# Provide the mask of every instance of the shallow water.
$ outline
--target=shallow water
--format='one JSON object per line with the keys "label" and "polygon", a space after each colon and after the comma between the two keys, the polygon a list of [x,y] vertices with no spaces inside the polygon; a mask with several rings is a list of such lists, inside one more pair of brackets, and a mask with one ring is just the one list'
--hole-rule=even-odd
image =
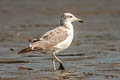
{"label": "shallow water", "polygon": [[[119,33],[120,35],[120,4],[119,6],[120,1],[118,0],[101,0],[101,2],[98,1],[100,0],[90,0],[92,1],[86,0],[69,0],[69,2],[66,1],[68,0],[54,0],[50,1],[44,0],[45,1],[39,0],[18,0],[14,1],[6,0],[1,0],[0,3],[0,80],[120,80],[120,38]],[[42,54],[38,52],[33,52],[29,54],[24,55],[20,55],[16,54],[18,51],[29,45],[29,40],[33,38],[34,37],[39,37],[45,32],[51,29],[55,28],[55,26],[59,25],[59,19],[62,13],[64,13],[65,12],[70,12],[84,20],[84,23],[82,24],[77,23],[73,23],[75,31],[75,34],[73,42],[71,46],[66,50],[65,51],[58,54],[57,55],[63,62],[66,69],[66,71],[53,71],[53,66],[51,60],[51,55],[48,55]],[[59,65],[57,65],[58,69]]]}

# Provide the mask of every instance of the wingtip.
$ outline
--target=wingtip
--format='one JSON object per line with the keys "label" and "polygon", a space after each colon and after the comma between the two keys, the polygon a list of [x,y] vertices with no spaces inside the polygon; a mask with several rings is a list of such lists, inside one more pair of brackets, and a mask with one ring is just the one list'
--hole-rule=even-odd
{"label": "wingtip", "polygon": [[18,52],[18,54],[20,54],[32,51],[33,50],[29,47],[27,48],[26,48]]}
{"label": "wingtip", "polygon": [[17,53],[17,54],[21,54],[26,52],[22,50]]}

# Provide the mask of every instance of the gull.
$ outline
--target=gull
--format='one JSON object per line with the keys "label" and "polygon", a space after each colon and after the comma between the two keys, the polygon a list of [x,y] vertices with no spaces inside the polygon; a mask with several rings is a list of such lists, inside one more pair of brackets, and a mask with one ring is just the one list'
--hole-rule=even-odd
{"label": "gull", "polygon": [[39,38],[35,38],[32,40],[31,41],[29,47],[26,48],[18,52],[19,54],[24,53],[30,52],[33,51],[40,51],[41,53],[48,54],[52,54],[52,59],[53,69],[56,70],[55,58],[59,63],[59,70],[65,70],[65,69],[62,62],[56,55],[56,53],[58,53],[68,48],[72,42],[74,34],[74,32],[72,22],[77,21],[82,23],[83,21],[80,19],[74,16],[73,14],[69,13],[65,13],[61,16],[60,21],[60,26],[58,26],[58,27],[47,32],[41,37]]}

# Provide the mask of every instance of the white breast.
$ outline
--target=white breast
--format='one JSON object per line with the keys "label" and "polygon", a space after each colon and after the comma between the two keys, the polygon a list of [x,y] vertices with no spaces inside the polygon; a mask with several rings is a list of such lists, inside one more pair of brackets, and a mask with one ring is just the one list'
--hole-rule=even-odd
{"label": "white breast", "polygon": [[68,36],[68,37],[63,41],[55,46],[54,47],[55,51],[56,49],[56,53],[57,53],[64,50],[65,49],[69,47],[72,42],[73,38],[74,33],[73,35],[73,29],[69,29],[67,30]]}

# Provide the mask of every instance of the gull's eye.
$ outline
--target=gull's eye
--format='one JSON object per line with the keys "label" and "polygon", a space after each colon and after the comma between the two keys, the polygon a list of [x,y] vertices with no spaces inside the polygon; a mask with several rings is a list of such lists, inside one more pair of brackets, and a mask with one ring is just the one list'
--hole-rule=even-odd
{"label": "gull's eye", "polygon": [[72,16],[69,17],[72,18]]}

